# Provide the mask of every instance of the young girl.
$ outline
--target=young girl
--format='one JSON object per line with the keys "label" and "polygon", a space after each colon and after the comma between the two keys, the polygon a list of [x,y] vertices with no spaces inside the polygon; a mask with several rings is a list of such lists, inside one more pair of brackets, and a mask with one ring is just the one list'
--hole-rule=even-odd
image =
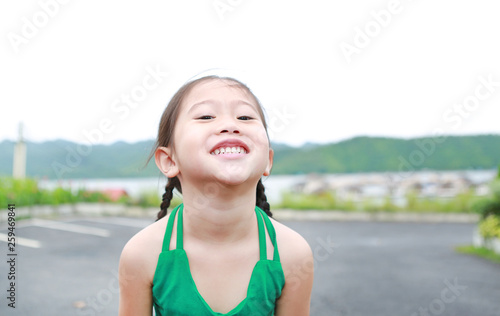
{"label": "young girl", "polygon": [[[269,175],[273,160],[273,152],[270,146],[263,111],[258,100],[245,85],[234,79],[209,76],[186,83],[173,97],[161,118],[155,152],[155,163],[168,180],[157,221],[136,234],[124,247],[120,260],[120,316],[134,316],[151,315],[153,306],[157,315],[187,315],[191,316],[230,315],[260,316],[260,315],[308,316],[313,278],[313,259],[310,247],[300,235],[273,219],[260,177]],[[174,188],[183,194],[183,203],[167,215]]]}

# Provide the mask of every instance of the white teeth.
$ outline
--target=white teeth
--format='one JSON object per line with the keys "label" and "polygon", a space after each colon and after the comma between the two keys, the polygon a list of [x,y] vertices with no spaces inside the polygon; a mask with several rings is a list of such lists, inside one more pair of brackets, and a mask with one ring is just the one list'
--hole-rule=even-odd
{"label": "white teeth", "polygon": [[232,153],[241,153],[245,154],[247,153],[245,149],[242,147],[227,147],[225,148],[220,148],[216,149],[212,152],[210,153],[213,155],[225,154]]}

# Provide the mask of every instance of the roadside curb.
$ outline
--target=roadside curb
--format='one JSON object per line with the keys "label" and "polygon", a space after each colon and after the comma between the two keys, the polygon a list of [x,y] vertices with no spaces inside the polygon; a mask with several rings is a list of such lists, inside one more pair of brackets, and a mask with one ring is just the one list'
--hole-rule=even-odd
{"label": "roadside curb", "polygon": [[282,209],[280,210],[272,210],[274,217],[279,220],[314,221],[355,221],[396,222],[409,222],[432,223],[477,223],[480,217],[476,214],[444,213],[400,213],[378,212],[374,213],[360,212],[330,211],[306,210],[300,210]]}
{"label": "roadside curb", "polygon": [[[74,204],[52,205],[37,205],[16,207],[15,210],[17,221],[21,221],[26,219],[43,218],[54,218],[63,217],[67,218],[72,217],[88,216],[92,217],[111,216],[137,217],[140,218],[150,218],[155,219],[158,212],[158,208],[145,208],[137,206],[130,206],[113,203],[78,203]],[[0,212],[0,224],[7,222],[7,212]]]}
{"label": "roadside curb", "polygon": [[[479,220],[479,214],[444,213],[401,213],[379,212],[372,213],[364,212],[350,212],[335,210],[323,210],[325,211],[314,210],[272,209],[273,217],[278,220],[283,221],[332,221],[397,222],[446,223],[477,223]],[[24,207],[20,207],[16,208],[16,215],[19,217],[34,218],[82,216],[118,216],[156,219],[156,215],[159,210],[153,207],[146,208],[108,203],[77,203],[77,204],[53,206],[47,205]],[[0,223],[7,222],[7,212],[0,212]]]}

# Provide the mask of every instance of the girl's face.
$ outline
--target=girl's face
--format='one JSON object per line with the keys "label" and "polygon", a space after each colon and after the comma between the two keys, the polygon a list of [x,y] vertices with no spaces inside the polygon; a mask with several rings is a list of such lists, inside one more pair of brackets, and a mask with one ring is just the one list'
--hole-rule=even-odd
{"label": "girl's face", "polygon": [[202,183],[206,181],[218,181],[226,184],[235,185],[246,183],[254,187],[262,175],[268,175],[272,165],[273,152],[270,148],[265,128],[256,103],[251,95],[233,82],[221,80],[209,80],[200,83],[191,90],[182,103],[175,127],[171,157],[178,171],[178,176],[181,182]]}

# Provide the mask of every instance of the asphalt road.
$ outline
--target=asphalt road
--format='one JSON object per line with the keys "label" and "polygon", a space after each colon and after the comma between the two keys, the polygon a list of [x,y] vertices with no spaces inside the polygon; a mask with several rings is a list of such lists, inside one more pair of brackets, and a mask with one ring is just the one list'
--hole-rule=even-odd
{"label": "asphalt road", "polygon": [[[470,244],[474,224],[460,224],[373,223],[369,222],[284,222],[308,239],[314,253],[315,280],[310,314],[316,316],[329,315],[372,316],[413,315],[500,316],[500,265],[478,258],[457,253],[452,249],[457,245]],[[119,256],[122,248],[130,237],[150,222],[149,220],[121,218],[93,218],[77,219],[73,218],[54,222],[17,222],[16,233],[18,240],[15,251],[15,309],[8,306],[10,264],[6,262],[11,259],[6,242],[0,242],[0,287],[3,294],[0,298],[0,315],[36,315],[40,316],[69,315],[118,315],[118,290],[117,273]],[[0,233],[7,234],[6,225],[0,227]],[[19,244],[19,236],[30,240],[23,240],[24,246]]]}

